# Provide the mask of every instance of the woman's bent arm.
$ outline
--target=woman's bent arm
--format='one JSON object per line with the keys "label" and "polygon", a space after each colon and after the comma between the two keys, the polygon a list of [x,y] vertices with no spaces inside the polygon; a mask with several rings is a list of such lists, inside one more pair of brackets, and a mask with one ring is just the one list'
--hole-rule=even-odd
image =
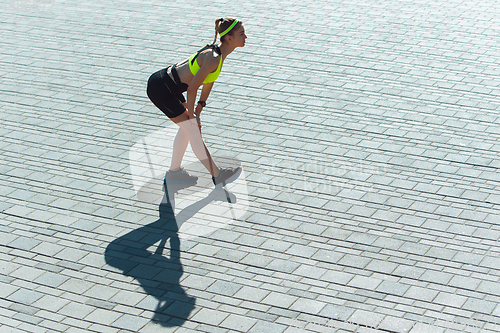
{"label": "woman's bent arm", "polygon": [[[191,119],[194,115],[195,103],[198,89],[209,74],[216,69],[219,63],[219,57],[213,57],[212,54],[206,54],[203,58],[203,62],[200,68],[196,74],[193,78],[187,90],[187,104],[188,114]],[[202,93],[203,96],[203,90]]]}
{"label": "woman's bent arm", "polygon": [[205,84],[204,83],[200,97],[199,101],[204,101],[206,102],[209,96],[213,86],[214,82],[209,83]]}

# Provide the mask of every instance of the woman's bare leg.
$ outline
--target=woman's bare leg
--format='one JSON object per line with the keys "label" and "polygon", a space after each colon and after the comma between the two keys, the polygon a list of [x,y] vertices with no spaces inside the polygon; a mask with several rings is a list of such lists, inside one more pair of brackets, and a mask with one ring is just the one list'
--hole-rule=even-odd
{"label": "woman's bare leg", "polygon": [[173,150],[171,163],[170,168],[171,171],[177,171],[181,166],[182,160],[186,150],[189,143],[189,137],[187,133],[183,129],[179,128],[173,144]]}
{"label": "woman's bare leg", "polygon": [[[220,173],[220,170],[213,160],[202,138],[200,129],[197,123],[196,119],[189,119],[187,111],[182,114],[174,118],[171,118],[180,128],[187,136],[192,149],[195,155],[210,173],[214,177],[218,177]],[[180,165],[179,156],[183,156],[187,146],[185,146],[181,136],[178,145],[177,147],[174,139],[173,156],[177,159],[176,162]]]}

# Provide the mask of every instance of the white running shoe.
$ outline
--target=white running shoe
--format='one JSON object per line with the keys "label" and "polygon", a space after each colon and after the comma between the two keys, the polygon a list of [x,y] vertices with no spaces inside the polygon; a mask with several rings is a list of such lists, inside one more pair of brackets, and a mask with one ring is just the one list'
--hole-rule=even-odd
{"label": "white running shoe", "polygon": [[199,177],[189,175],[187,171],[186,171],[182,168],[179,169],[179,170],[175,172],[171,172],[170,170],[167,171],[165,175],[164,182],[166,184],[187,183],[193,183],[197,182],[198,178]]}
{"label": "white running shoe", "polygon": [[238,168],[232,168],[220,169],[220,174],[217,178],[213,177],[212,178],[214,184],[216,189],[224,186],[227,184],[232,182],[238,178],[241,173],[242,169],[241,167],[236,167]]}

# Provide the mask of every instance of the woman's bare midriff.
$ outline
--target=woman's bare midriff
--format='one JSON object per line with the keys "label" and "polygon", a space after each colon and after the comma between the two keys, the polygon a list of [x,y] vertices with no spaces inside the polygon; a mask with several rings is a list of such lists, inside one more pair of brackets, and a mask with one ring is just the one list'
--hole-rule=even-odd
{"label": "woman's bare midriff", "polygon": [[[176,69],[180,79],[182,83],[189,85],[194,77],[189,67],[188,61],[187,60],[183,62],[176,65]],[[198,56],[197,60],[200,67],[203,66],[203,59],[210,50],[205,50]],[[167,72],[169,76],[173,79],[174,79],[172,74],[170,70],[167,71]],[[217,64],[212,72],[212,73],[217,71],[218,65],[219,64]]]}
{"label": "woman's bare midriff", "polygon": [[[176,69],[180,79],[182,83],[189,85],[194,77],[191,72],[189,68],[189,64],[186,62],[183,63],[179,65],[176,65]],[[173,76],[170,70],[169,69],[168,73],[173,80]]]}

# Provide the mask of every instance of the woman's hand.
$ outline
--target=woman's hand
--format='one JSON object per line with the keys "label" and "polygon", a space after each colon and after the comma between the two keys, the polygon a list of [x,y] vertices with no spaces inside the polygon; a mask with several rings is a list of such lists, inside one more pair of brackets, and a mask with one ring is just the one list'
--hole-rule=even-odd
{"label": "woman's hand", "polygon": [[198,117],[201,113],[203,108],[201,105],[201,104],[197,104],[195,108],[194,114],[195,113]]}
{"label": "woman's hand", "polygon": [[195,114],[197,123],[200,130],[201,130],[202,127],[201,122],[200,113],[197,113]]}
{"label": "woman's hand", "polygon": [[191,119],[195,118],[195,112],[197,111],[191,112],[190,112],[187,106],[187,102],[182,103],[184,106],[186,110],[184,111],[187,112],[188,118]]}

